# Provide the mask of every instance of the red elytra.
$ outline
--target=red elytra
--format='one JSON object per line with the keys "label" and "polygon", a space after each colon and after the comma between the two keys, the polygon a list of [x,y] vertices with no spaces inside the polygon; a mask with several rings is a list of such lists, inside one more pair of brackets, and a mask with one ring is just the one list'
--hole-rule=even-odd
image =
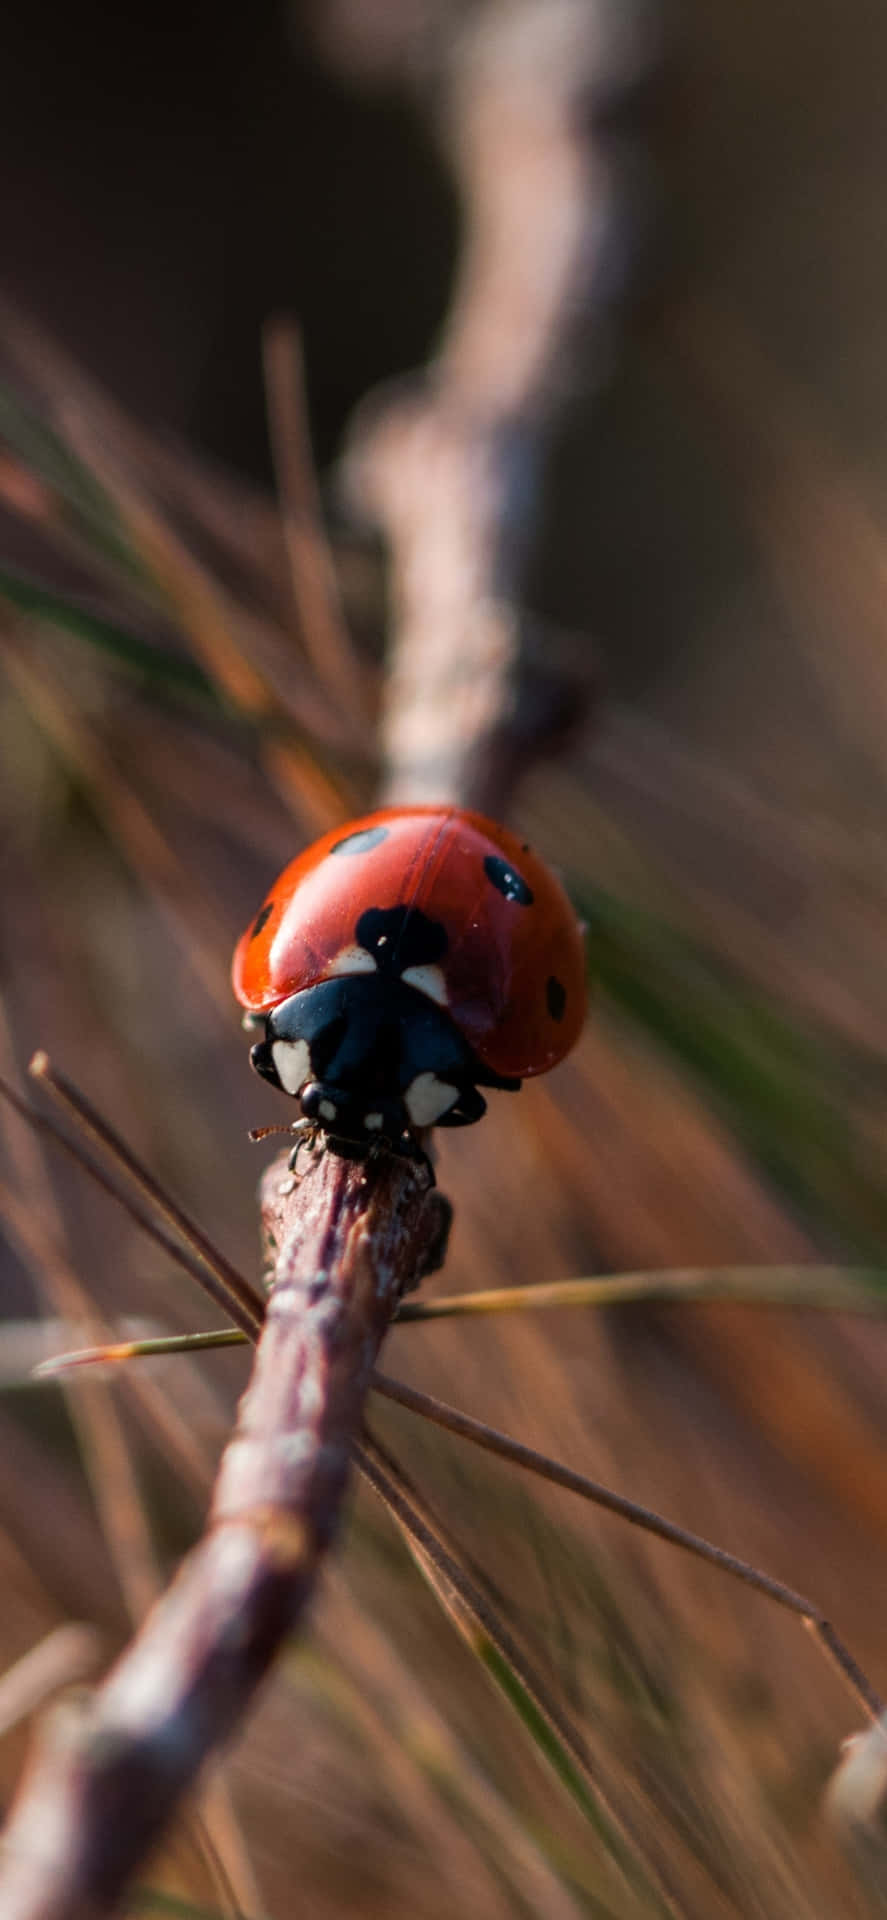
{"label": "red elytra", "polygon": [[548,1070],[566,1055],[578,1037],[586,1009],[585,958],[581,931],[565,890],[546,864],[512,833],[480,815],[445,806],[382,809],[326,834],[288,865],[270,891],[260,913],[237,945],[232,976],[237,999],[251,1012],[267,1014],[290,996],[325,980],[361,970],[356,928],[363,913],[404,908],[442,927],[446,941],[430,989],[482,1063],[496,1074],[525,1078]]}

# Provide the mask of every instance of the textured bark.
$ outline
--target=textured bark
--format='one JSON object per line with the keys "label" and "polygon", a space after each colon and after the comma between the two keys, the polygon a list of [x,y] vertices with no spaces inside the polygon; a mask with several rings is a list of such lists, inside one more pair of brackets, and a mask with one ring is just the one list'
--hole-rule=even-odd
{"label": "textured bark", "polygon": [[0,1907],[5,1920],[91,1920],[111,1912],[209,1754],[235,1731],[284,1638],[298,1625],[337,1525],[354,1438],[374,1358],[399,1298],[437,1260],[447,1205],[412,1164],[388,1158],[361,1165],[327,1153],[313,1161],[297,1183],[276,1163],[263,1181],[263,1220],[274,1258],[273,1286],[252,1377],[216,1482],[206,1533],[98,1693],[86,1718],[56,1720],[31,1764],[5,1836],[0,1881]]}

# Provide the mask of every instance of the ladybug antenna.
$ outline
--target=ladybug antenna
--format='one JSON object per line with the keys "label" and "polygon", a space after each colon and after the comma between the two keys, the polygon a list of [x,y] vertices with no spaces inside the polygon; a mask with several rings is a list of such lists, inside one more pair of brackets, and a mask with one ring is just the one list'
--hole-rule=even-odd
{"label": "ladybug antenna", "polygon": [[294,1130],[293,1122],[289,1124],[274,1124],[248,1130],[248,1138],[254,1143],[259,1142],[272,1135],[279,1134],[291,1134]]}

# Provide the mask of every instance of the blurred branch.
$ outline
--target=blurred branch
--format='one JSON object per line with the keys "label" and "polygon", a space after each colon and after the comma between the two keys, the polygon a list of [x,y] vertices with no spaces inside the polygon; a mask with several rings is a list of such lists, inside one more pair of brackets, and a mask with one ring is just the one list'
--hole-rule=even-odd
{"label": "blurred branch", "polygon": [[[394,632],[382,733],[388,800],[452,798],[500,814],[529,759],[569,737],[595,689],[598,668],[586,637],[559,635],[527,617],[525,586],[551,425],[575,386],[579,363],[597,357],[634,248],[628,199],[623,190],[627,146],[623,108],[651,63],[650,15],[629,6],[617,27],[608,9],[584,0],[523,0],[520,5],[479,7],[456,33],[445,62],[448,146],[463,192],[467,232],[456,289],[440,349],[423,384],[370,402],[357,419],[345,477],[357,504],[383,527],[391,548]],[[621,139],[610,137],[622,114]]]}

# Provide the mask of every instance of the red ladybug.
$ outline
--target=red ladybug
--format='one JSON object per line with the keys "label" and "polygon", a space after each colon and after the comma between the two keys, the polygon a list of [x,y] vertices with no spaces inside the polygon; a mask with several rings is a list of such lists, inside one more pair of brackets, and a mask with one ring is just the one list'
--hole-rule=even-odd
{"label": "red ladybug", "polygon": [[525,843],[480,815],[445,806],[384,809],[325,835],[286,868],[236,949],[232,979],[238,999],[266,1029],[250,1056],[257,1072],[298,1100],[305,1123],[323,1129],[339,1149],[359,1156],[376,1141],[403,1155],[421,1156],[416,1133],[433,1125],[459,1126],[479,1119],[487,1106],[478,1086],[517,1090],[522,1079],[548,1070],[572,1048],[582,1026],[586,1001],[584,947],[575,915],[561,884]]}

